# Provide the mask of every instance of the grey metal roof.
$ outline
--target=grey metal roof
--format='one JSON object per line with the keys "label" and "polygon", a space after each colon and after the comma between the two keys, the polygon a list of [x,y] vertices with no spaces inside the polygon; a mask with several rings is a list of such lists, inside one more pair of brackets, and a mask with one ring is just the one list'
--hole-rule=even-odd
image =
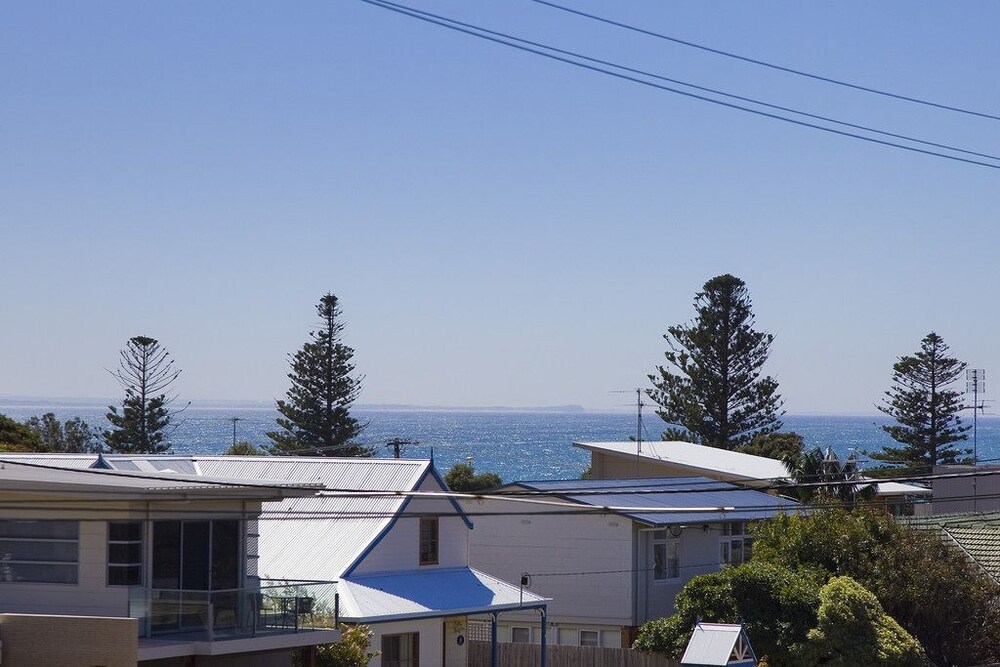
{"label": "grey metal roof", "polygon": [[549,600],[472,568],[460,567],[390,573],[353,577],[341,580],[338,586],[341,604],[341,618],[354,622],[387,621],[406,618],[435,617],[514,609],[521,607],[531,608],[540,606]]}
{"label": "grey metal roof", "polygon": [[[780,513],[793,512],[801,508],[797,502],[758,491],[703,477],[620,479],[612,480],[565,480],[517,482],[502,488],[501,493],[517,487],[547,493],[591,507],[614,507],[616,513],[651,526],[672,525],[765,519]],[[733,508],[725,511],[696,511],[684,512],[688,508]]]}
{"label": "grey metal roof", "polygon": [[201,497],[221,497],[266,500],[304,493],[312,495],[319,489],[314,485],[284,485],[279,488],[258,486],[239,480],[177,475],[155,476],[139,472],[123,472],[102,468],[61,468],[57,463],[0,454],[0,492],[43,494],[102,496],[113,496],[117,498],[155,498],[178,497],[189,499]]}

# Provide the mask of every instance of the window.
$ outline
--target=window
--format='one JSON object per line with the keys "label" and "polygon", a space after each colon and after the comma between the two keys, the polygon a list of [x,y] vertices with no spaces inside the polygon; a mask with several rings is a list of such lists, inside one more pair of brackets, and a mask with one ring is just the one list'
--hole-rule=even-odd
{"label": "window", "polygon": [[752,539],[748,534],[748,524],[743,522],[722,523],[722,536],[720,540],[720,564],[739,565],[751,559],[752,551]]}
{"label": "window", "polygon": [[19,582],[76,584],[78,580],[79,558],[79,523],[74,521],[43,521],[0,520],[0,582]]}
{"label": "window", "polygon": [[653,578],[658,581],[662,580],[679,578],[679,541],[668,536],[667,530],[653,531]]}
{"label": "window", "polygon": [[557,634],[558,645],[577,645],[577,632],[575,629],[565,628],[559,628]]}
{"label": "window", "polygon": [[511,627],[511,642],[516,643],[530,643],[531,638],[530,628],[526,627]]}
{"label": "window", "polygon": [[143,523],[139,521],[108,522],[107,582],[109,586],[123,585],[128,586],[141,585],[143,581],[142,573],[143,553]]}
{"label": "window", "polygon": [[580,640],[580,646],[600,646],[600,638],[599,631],[595,630],[579,630]]}
{"label": "window", "polygon": [[421,518],[419,529],[419,565],[429,565],[438,564],[438,518]]}
{"label": "window", "polygon": [[238,588],[242,572],[240,556],[240,523],[235,520],[205,520],[201,521],[155,521],[153,526],[152,571],[152,587],[157,589],[179,590],[218,590]]}
{"label": "window", "polygon": [[419,633],[409,633],[408,634],[388,635],[382,637],[381,650],[381,664],[385,667],[419,667]]}

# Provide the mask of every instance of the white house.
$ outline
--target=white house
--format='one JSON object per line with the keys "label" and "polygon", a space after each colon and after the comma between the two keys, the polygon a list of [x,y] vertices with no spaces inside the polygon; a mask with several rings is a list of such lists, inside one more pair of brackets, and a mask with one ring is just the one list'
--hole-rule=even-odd
{"label": "white house", "polygon": [[[341,622],[370,624],[374,633],[372,648],[382,654],[371,661],[371,667],[410,667],[436,665],[463,667],[467,662],[467,616],[485,614],[494,619],[512,610],[545,609],[546,598],[468,566],[469,538],[474,524],[460,506],[445,494],[447,488],[430,460],[346,459],[319,457],[142,456],[109,455],[101,459],[116,470],[161,477],[223,478],[261,485],[308,486],[312,492],[265,504],[246,538],[247,571],[263,580],[278,579],[300,582],[336,582],[334,600],[306,594],[310,605],[335,610]],[[2,460],[40,461],[68,468],[84,468],[94,464],[94,455],[10,455],[0,456]]]}
{"label": "white house", "polygon": [[[478,526],[470,535],[470,563],[510,581],[523,580],[531,592],[553,600],[548,604],[549,638],[552,643],[614,647],[629,646],[637,627],[647,620],[672,614],[676,593],[695,575],[717,571],[726,563],[738,564],[749,557],[752,548],[747,523],[799,508],[797,502],[703,477],[613,480],[580,480],[517,482],[497,490],[508,499],[491,497],[461,501]],[[519,613],[502,616],[499,631],[501,641],[538,642],[540,629],[538,615]],[[548,504],[523,504],[527,498]]]}
{"label": "white house", "polygon": [[[596,479],[624,479],[640,477],[686,477],[701,476],[755,488],[764,488],[789,477],[787,466],[780,460],[681,441],[575,442],[575,447],[589,451],[591,455],[591,476]],[[877,481],[861,476],[859,483],[874,482],[877,496],[893,514],[912,513],[914,503],[923,503],[931,497],[931,489],[918,485],[895,482]]]}

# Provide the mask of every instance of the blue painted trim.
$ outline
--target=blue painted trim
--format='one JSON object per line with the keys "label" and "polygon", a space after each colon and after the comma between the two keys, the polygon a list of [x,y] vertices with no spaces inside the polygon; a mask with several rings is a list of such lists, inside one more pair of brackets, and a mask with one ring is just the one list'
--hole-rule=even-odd
{"label": "blue painted trim", "polygon": [[[474,529],[474,525],[468,517],[458,502],[453,498],[449,498],[449,501],[462,518],[469,529]],[[428,471],[439,484],[443,490],[447,491],[448,487],[446,483],[431,460]],[[417,487],[425,480],[427,473],[426,471],[418,483]]]}
{"label": "blue painted trim", "polygon": [[349,577],[360,564],[375,548],[396,524],[400,516],[406,509],[410,501],[411,497],[407,497],[403,503],[390,521],[354,560],[343,573],[340,578]]}
{"label": "blue painted trim", "polygon": [[[410,503],[412,496],[408,496],[390,521],[380,532],[351,563],[341,576],[346,577],[351,576],[360,563],[368,556],[395,525]],[[447,486],[431,461],[414,485],[410,487],[411,491],[420,487],[430,473],[443,489],[448,490]],[[448,498],[469,529],[473,529],[473,525],[460,506],[453,498]]]}

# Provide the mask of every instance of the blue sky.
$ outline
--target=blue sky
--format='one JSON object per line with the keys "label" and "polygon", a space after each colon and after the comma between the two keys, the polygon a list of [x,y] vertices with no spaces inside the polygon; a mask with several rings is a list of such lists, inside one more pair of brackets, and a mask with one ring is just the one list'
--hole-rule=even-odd
{"label": "blue sky", "polygon": [[[665,327],[691,318],[691,297],[709,277],[728,271],[747,280],[761,327],[777,335],[768,369],[778,378],[789,412],[868,413],[889,384],[892,362],[934,329],[970,364],[998,373],[998,171],[915,155],[731,111],[559,64],[408,19],[353,0],[319,2],[12,2],[3,6],[0,33],[0,271],[4,315],[0,322],[0,395],[105,396],[119,393],[107,372],[126,338],[141,333],[159,338],[185,370],[176,388],[185,398],[272,399],[286,390],[287,355],[304,341],[317,299],[328,290],[339,295],[368,403],[616,406],[627,401],[611,391],[638,387],[661,360]],[[565,0],[566,4],[727,50],[898,92],[997,114],[1000,6],[994,3],[596,2]],[[414,6],[727,91],[994,154],[1000,153],[1000,123],[836,89],[598,24],[523,0],[495,2],[413,0]]]}

